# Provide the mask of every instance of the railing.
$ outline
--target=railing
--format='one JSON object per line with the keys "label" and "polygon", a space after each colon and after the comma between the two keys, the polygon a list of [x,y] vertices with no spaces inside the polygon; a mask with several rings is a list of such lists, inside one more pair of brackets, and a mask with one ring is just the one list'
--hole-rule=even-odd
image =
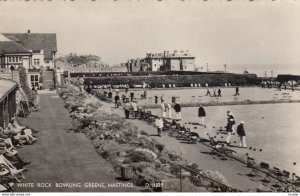
{"label": "railing", "polygon": [[234,188],[233,188],[218,181],[209,177],[202,173],[198,171],[196,171],[190,168],[180,165],[175,165],[173,166],[177,166],[179,167],[180,175],[180,191],[181,193],[183,189],[182,178],[183,180],[182,170],[186,170],[190,172],[198,175],[202,177],[203,178],[207,179],[207,180],[217,184],[224,188],[225,190],[225,192],[242,192],[241,190]]}

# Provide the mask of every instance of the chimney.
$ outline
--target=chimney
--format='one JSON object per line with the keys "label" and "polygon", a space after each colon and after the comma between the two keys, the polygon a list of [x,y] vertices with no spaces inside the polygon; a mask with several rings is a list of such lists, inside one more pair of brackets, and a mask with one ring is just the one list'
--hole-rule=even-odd
{"label": "chimney", "polygon": [[30,29],[29,30],[28,28],[27,33],[30,34]]}
{"label": "chimney", "polygon": [[173,52],[174,56],[177,56],[178,51],[176,50],[174,50],[174,54]]}

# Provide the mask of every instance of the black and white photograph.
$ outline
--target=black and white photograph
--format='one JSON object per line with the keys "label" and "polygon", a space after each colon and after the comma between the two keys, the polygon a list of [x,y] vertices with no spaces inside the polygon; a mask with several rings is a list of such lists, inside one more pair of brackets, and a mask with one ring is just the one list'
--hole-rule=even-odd
{"label": "black and white photograph", "polygon": [[0,191],[26,194],[61,193],[89,193],[179,193],[219,194],[230,193],[235,194],[244,193],[261,194],[284,193],[290,196],[297,196],[300,190],[300,35],[300,0],[105,0],[0,0]]}

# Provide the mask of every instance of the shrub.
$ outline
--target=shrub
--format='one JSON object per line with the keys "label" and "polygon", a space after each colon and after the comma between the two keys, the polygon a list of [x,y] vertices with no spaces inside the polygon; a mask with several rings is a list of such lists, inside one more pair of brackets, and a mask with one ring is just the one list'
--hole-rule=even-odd
{"label": "shrub", "polygon": [[139,149],[136,149],[129,153],[128,156],[132,161],[133,162],[154,162],[154,161],[157,157],[157,155],[153,152],[147,149],[137,148]]}
{"label": "shrub", "polygon": [[19,66],[17,70],[19,71],[20,85],[26,96],[27,96],[28,100],[33,102],[35,100],[35,96],[32,91],[29,87],[27,80],[27,75],[26,70],[23,66]]}

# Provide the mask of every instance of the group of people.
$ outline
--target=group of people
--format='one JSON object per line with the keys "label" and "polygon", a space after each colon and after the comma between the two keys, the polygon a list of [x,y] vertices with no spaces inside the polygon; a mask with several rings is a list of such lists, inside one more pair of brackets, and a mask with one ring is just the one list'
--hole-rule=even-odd
{"label": "group of people", "polygon": [[14,118],[12,118],[5,128],[0,127],[0,176],[3,182],[17,182],[22,179],[22,172],[26,170],[25,166],[31,163],[21,158],[16,148],[22,148],[23,145],[32,144],[38,141],[35,135],[36,131],[27,127],[21,126],[19,122]]}
{"label": "group of people", "polygon": [[[234,132],[234,127],[236,123],[233,115],[232,112],[228,111],[227,112],[227,123],[226,127],[227,135],[226,142],[229,146],[231,137],[235,131]],[[239,125],[238,125],[236,130],[240,140],[240,147],[244,148],[248,147],[246,145],[246,134],[244,126],[245,122],[244,121],[240,121]]]}
{"label": "group of people", "polygon": [[222,93],[220,88],[219,87],[217,91],[216,88],[213,88],[213,93],[212,95],[209,88],[207,88],[207,91],[206,96],[215,97],[222,97],[222,94],[220,93]]}
{"label": "group of people", "polygon": [[[221,88],[218,88],[218,90],[215,88],[213,88],[213,94],[211,93],[209,88],[207,88],[206,96],[215,97],[222,97],[222,93]],[[235,92],[234,96],[238,96],[240,95],[239,91],[239,87],[238,86],[235,88]]]}
{"label": "group of people", "polygon": [[[164,121],[167,119],[172,119],[176,121],[181,120],[181,106],[179,102],[172,98],[172,102],[165,101],[163,93],[160,97],[160,109],[161,113],[159,117],[155,121],[155,126],[157,127],[158,135],[160,135],[162,130],[164,126]],[[115,108],[117,108],[123,103],[123,107],[126,119],[129,119],[131,113],[134,118],[143,118],[146,112],[142,107],[137,105],[137,98],[134,97],[134,92],[128,92],[127,88],[124,95],[123,93],[121,98],[119,95],[119,91],[117,89],[114,98]],[[232,135],[235,131],[234,130],[234,126],[236,123],[233,115],[229,110],[227,113],[227,121],[226,130],[227,134],[226,143],[230,145],[230,140]],[[246,135],[244,127],[244,121],[241,121],[236,130],[238,135],[240,139],[240,147],[246,147]],[[199,105],[198,111],[199,125],[205,126],[205,122],[206,112],[203,105]],[[234,96],[239,96],[239,87],[236,87]],[[140,94],[146,98],[148,92],[144,91]],[[158,103],[159,96],[156,93],[155,98],[155,103]],[[217,96],[221,96],[221,91],[219,88]],[[176,115],[174,118],[172,115],[173,109]],[[111,88],[109,89],[111,93],[112,94]],[[209,92],[209,89],[206,90]]]}

